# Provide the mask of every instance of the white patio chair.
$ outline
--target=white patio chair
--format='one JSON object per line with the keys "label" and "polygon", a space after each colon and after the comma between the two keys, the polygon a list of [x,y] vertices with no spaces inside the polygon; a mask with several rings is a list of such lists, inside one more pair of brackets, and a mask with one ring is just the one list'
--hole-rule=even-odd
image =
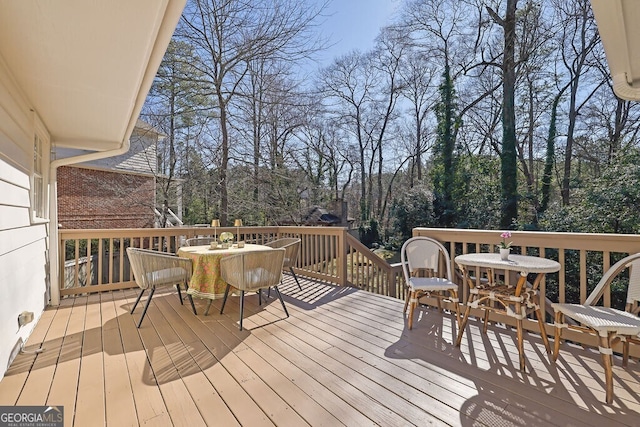
{"label": "white patio chair", "polygon": [[257,291],[261,302],[261,289],[273,287],[275,289],[287,317],[290,317],[277,285],[281,282],[284,257],[286,250],[283,248],[270,250],[243,253],[222,258],[220,261],[220,272],[221,276],[227,283],[223,300],[220,312],[222,315],[231,285],[241,291],[240,304],[240,320],[239,329],[242,330],[243,321],[244,299],[245,291]]}
{"label": "white patio chair", "polygon": [[300,290],[302,290],[302,288],[293,269],[295,265],[298,255],[299,250],[301,243],[301,239],[297,238],[281,238],[264,244],[273,248],[283,248],[286,250],[284,259],[283,268],[288,268],[297,284]]}
{"label": "white patio chair", "polygon": [[[192,274],[192,263],[191,259],[178,257],[174,254],[138,248],[127,248],[127,253],[136,284],[142,289],[136,300],[131,310],[132,315],[146,289],[151,289],[150,293],[137,326],[139,328],[144,318],[157,286],[169,286],[176,285],[181,305],[183,301],[180,289],[181,284],[185,284],[185,291],[188,287],[188,282]],[[197,315],[195,306],[191,295],[187,294],[195,316]]]}
{"label": "white patio chair", "polygon": [[403,245],[401,251],[401,260],[405,281],[408,287],[409,294],[406,299],[403,314],[409,305],[408,328],[412,329],[414,310],[418,303],[419,298],[426,295],[437,298],[438,308],[442,311],[441,300],[447,299],[454,304],[458,325],[460,321],[460,315],[458,303],[458,285],[454,283],[451,268],[451,262],[448,252],[442,244],[432,238],[424,237],[414,237],[407,240]]}
{"label": "white patio chair", "polygon": [[[552,306],[555,312],[555,335],[553,361],[557,360],[560,344],[562,329],[573,329],[595,333],[599,336],[599,348],[605,373],[606,402],[610,404],[613,400],[613,352],[612,347],[620,340],[623,344],[623,366],[627,365],[630,342],[640,342],[638,335],[640,331],[640,319],[638,315],[638,301],[640,301],[640,252],[626,257],[619,261],[610,268],[606,272],[583,304],[554,303]],[[629,268],[629,281],[627,293],[626,307],[628,311],[594,305],[599,302],[605,290],[619,274]],[[565,315],[576,321],[579,325],[569,325],[565,323]]]}

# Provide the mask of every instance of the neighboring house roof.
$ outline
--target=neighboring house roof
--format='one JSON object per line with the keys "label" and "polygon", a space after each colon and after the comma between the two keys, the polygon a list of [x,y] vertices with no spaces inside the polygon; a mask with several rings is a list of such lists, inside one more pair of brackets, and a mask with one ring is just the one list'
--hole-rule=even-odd
{"label": "neighboring house roof", "polygon": [[[128,172],[143,175],[157,176],[157,142],[166,136],[145,122],[138,120],[130,139],[131,143],[130,149],[126,153],[116,156],[104,158],[76,164],[76,166],[99,170],[122,172]],[[65,148],[55,150],[57,158],[64,158],[77,156],[88,153],[90,151]]]}
{"label": "neighboring house roof", "polygon": [[341,218],[336,215],[331,213],[327,210],[323,208],[317,206],[312,208],[311,208],[303,218],[303,223],[308,225],[313,224],[320,224],[333,225],[341,223]]}
{"label": "neighboring house roof", "polygon": [[591,4],[605,51],[616,95],[621,98],[628,100],[640,100],[640,24],[640,0],[591,0]]}
{"label": "neighboring house roof", "polygon": [[35,110],[51,135],[52,143],[57,146],[100,151],[121,148],[131,134],[149,89],[187,0],[118,0],[96,1],[59,0],[53,1],[31,0],[0,1],[0,67],[7,67],[21,91],[26,104]]}

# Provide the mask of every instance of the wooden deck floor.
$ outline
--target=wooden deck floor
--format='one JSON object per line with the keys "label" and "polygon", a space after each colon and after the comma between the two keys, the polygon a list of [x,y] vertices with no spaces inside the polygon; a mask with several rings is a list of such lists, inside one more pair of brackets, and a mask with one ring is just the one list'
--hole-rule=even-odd
{"label": "wooden deck floor", "polygon": [[65,424],[82,427],[95,425],[278,426],[328,425],[365,426],[448,425],[481,426],[583,426],[640,425],[640,368],[635,360],[624,370],[617,359],[614,374],[616,398],[613,405],[604,404],[603,375],[598,353],[563,344],[560,360],[554,365],[546,354],[539,335],[525,334],[528,375],[519,373],[514,331],[493,325],[486,336],[480,333],[478,321],[470,321],[461,349],[454,348],[453,317],[433,309],[421,309],[413,330],[407,331],[402,315],[403,301],[313,281],[304,281],[301,292],[289,276],[282,288],[291,315],[287,320],[276,298],[259,308],[256,295],[248,296],[243,332],[237,330],[238,298],[231,298],[223,315],[219,315],[220,301],[215,301],[209,316],[203,316],[205,301],[196,301],[199,314],[195,317],[187,304],[182,307],[174,291],[158,292],[140,330],[135,327],[141,308],[133,316],[127,313],[135,298],[135,291],[121,291],[64,300],[59,309],[46,309],[25,349],[45,348],[41,354],[19,354],[0,384],[0,405],[64,405]]}

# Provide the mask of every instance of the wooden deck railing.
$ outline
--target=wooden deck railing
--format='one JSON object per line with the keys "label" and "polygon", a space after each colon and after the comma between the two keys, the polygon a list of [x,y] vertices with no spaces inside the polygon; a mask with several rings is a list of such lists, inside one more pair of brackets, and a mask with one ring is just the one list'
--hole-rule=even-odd
{"label": "wooden deck railing", "polygon": [[402,275],[402,267],[398,264],[390,265],[390,264],[370,251],[366,246],[352,236],[347,233],[347,248],[346,252],[347,270],[347,278],[350,284],[359,288],[365,290],[375,293],[404,299],[404,281]]}
{"label": "wooden deck railing", "polygon": [[[128,246],[154,249],[174,253],[189,237],[213,235],[213,229],[208,227],[175,227],[162,229],[64,230],[60,230],[60,253],[66,255],[61,267],[61,295],[68,295],[124,288],[134,286],[125,253]],[[295,268],[296,274],[328,281],[343,286],[353,286],[372,292],[399,298],[405,298],[402,270],[399,264],[390,265],[351,236],[345,228],[331,227],[241,227],[241,239],[249,242],[262,243],[281,237],[299,237],[303,241]],[[513,252],[554,259],[562,265],[558,273],[548,274],[540,287],[543,312],[549,309],[547,301],[555,301],[579,303],[584,301],[603,273],[622,256],[640,251],[640,235],[527,232],[512,232]],[[444,243],[450,252],[452,260],[459,254],[485,251],[494,252],[500,239],[500,231],[449,229],[415,228],[413,236],[430,236]],[[613,293],[608,289],[604,295],[604,306],[618,305],[619,296],[625,292],[624,288]],[[579,342],[594,344],[591,339],[576,335],[569,338]],[[497,315],[491,319],[511,325],[512,319]],[[235,227],[217,228],[217,235],[224,231],[237,232]],[[536,332],[537,324],[531,320],[524,327]],[[468,294],[465,283],[460,282],[463,299]],[[550,323],[547,331],[553,333]]]}
{"label": "wooden deck railing", "polygon": [[[61,270],[61,295],[95,292],[135,286],[125,254],[127,247],[149,248],[166,252],[175,252],[188,238],[198,236],[213,236],[214,230],[208,227],[174,227],[162,229],[64,230],[60,230],[60,254],[66,254]],[[374,292],[402,298],[402,281],[398,280],[402,270],[397,266],[393,267],[372,252],[349,234],[345,228],[331,227],[241,227],[240,238],[249,242],[262,243],[281,237],[299,237],[302,242],[295,268],[296,273],[342,285],[354,286]],[[216,235],[226,230],[236,234],[236,227],[217,228]]]}

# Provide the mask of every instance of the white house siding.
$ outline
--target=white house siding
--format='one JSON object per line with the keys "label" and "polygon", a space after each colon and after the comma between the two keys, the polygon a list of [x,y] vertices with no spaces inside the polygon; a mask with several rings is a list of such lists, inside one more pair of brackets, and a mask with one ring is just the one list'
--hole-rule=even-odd
{"label": "white house siding", "polygon": [[[34,115],[20,96],[19,91],[8,82],[13,81],[7,75],[0,60],[0,378],[3,377],[9,363],[20,348],[20,344],[28,338],[43,311],[47,301],[47,224],[41,221],[31,221],[31,213],[30,178],[33,159]],[[19,328],[18,315],[24,311],[34,312],[34,321]],[[45,161],[44,173],[48,175],[48,161]],[[48,144],[44,149],[48,156],[49,148]]]}

